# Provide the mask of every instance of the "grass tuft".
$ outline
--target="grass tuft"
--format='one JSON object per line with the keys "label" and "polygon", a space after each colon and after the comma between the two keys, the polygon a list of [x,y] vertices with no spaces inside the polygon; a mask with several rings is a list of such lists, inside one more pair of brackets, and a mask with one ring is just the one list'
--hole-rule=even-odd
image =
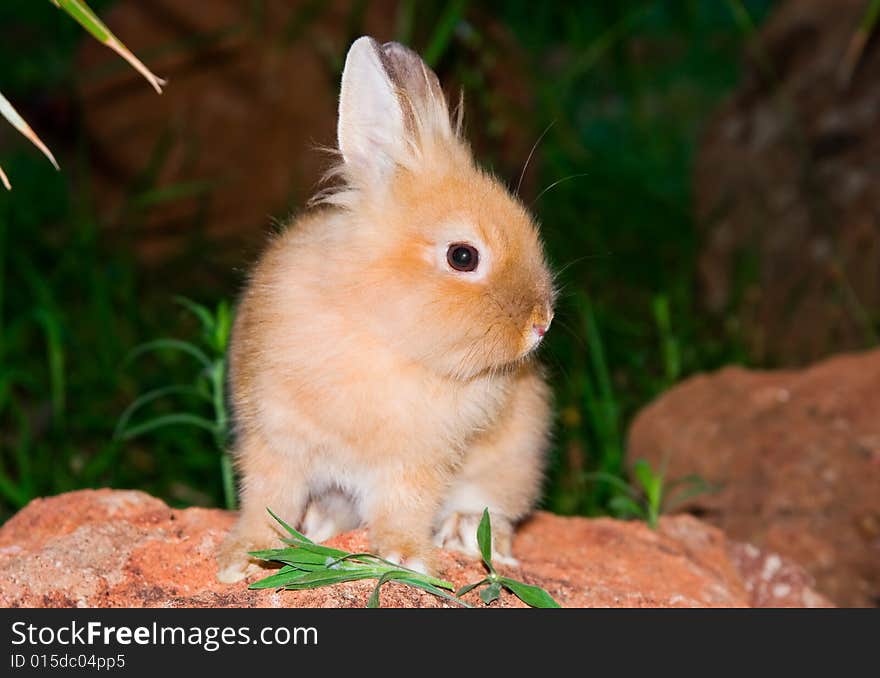
{"label": "grass tuft", "polygon": [[488,509],[484,510],[477,534],[483,561],[490,574],[485,578],[456,590],[451,582],[414,571],[369,553],[352,553],[315,543],[279,518],[270,508],[266,510],[287,532],[289,537],[281,540],[288,546],[282,548],[249,552],[252,557],[269,562],[281,563],[282,567],[277,572],[248,586],[253,589],[302,590],[355,581],[371,579],[377,582],[367,602],[367,608],[380,607],[380,592],[383,585],[393,582],[417,588],[464,607],[471,607],[460,598],[477,587],[486,586],[479,594],[484,604],[489,605],[500,597],[502,588],[507,589],[530,606],[558,608],[559,604],[543,589],[498,574],[492,564],[491,551],[491,527]]}

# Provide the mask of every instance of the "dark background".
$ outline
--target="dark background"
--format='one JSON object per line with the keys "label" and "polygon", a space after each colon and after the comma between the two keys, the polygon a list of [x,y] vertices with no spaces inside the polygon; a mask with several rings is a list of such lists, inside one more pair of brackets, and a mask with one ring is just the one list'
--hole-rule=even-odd
{"label": "dark background", "polygon": [[[803,364],[831,353],[876,345],[880,317],[879,244],[875,205],[863,188],[877,169],[865,138],[877,116],[858,107],[873,96],[862,61],[837,87],[809,87],[811,71],[843,64],[868,3],[842,2],[819,27],[804,29],[790,4],[763,0],[643,0],[571,3],[427,1],[330,2],[265,0],[95,0],[91,3],[118,37],[169,83],[162,97],[49,2],[17,0],[0,4],[0,88],[54,151],[63,168],[59,174],[7,124],[0,125],[0,161],[13,183],[13,192],[0,194],[0,519],[35,497],[87,486],[137,487],[180,505],[223,505],[222,435],[184,424],[164,426],[126,440],[113,437],[119,417],[137,395],[172,384],[192,385],[209,394],[207,377],[189,354],[169,349],[126,360],[135,346],[160,337],[178,337],[219,358],[218,345],[202,336],[198,318],[173,299],[181,294],[214,310],[222,300],[234,301],[246,271],[274,225],[303,206],[327,161],[313,146],[334,143],[336,90],[346,46],[361,33],[407,42],[427,57],[449,92],[464,90],[467,130],[481,160],[514,187],[531,148],[542,137],[523,179],[522,196],[541,222],[551,259],[564,285],[556,320],[543,352],[556,389],[558,420],[544,506],[562,513],[605,514],[617,489],[587,474],[598,471],[625,478],[625,429],[637,409],[686,376],[733,362],[758,367]],[[132,423],[186,411],[211,419],[217,414],[199,395],[174,392],[145,406]],[[807,11],[830,3],[801,2]]]}

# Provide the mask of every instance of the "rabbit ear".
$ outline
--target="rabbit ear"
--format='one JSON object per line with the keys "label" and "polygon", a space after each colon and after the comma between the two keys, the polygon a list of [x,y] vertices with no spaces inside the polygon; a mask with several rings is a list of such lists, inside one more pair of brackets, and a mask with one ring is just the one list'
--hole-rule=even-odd
{"label": "rabbit ear", "polygon": [[445,141],[454,137],[447,107],[437,76],[414,51],[396,42],[381,44],[369,37],[361,37],[353,43],[346,58],[341,87],[338,128],[338,144],[347,165],[382,172],[397,163],[406,164],[412,157],[414,149],[421,148],[434,141]]}
{"label": "rabbit ear", "polygon": [[[421,131],[444,132],[449,130],[449,114],[439,80],[436,75],[414,51],[397,42],[388,42],[381,46],[383,63],[393,82],[404,97],[403,106],[407,124],[413,133],[417,134]],[[435,129],[438,125],[446,129]]]}
{"label": "rabbit ear", "polygon": [[382,171],[391,167],[405,144],[405,126],[403,109],[394,84],[383,62],[381,46],[374,39],[365,36],[357,39],[351,46],[347,55],[342,77],[337,131],[339,148],[346,163],[351,166],[376,169]]}

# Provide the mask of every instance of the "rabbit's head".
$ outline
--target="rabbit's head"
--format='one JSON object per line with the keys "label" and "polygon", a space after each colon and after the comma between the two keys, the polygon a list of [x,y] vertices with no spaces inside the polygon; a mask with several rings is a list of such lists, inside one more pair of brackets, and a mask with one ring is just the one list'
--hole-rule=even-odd
{"label": "rabbit's head", "polygon": [[369,324],[375,335],[441,374],[465,379],[518,362],[531,354],[549,327],[553,314],[554,288],[535,223],[525,209],[497,179],[477,167],[461,134],[461,118],[453,122],[437,77],[414,52],[397,43],[382,44],[364,36],[351,45],[342,77],[338,126],[339,166],[333,171],[340,179],[336,187],[318,197],[318,202],[334,204],[345,212],[345,264],[326,274],[338,280],[345,293],[346,312]]}

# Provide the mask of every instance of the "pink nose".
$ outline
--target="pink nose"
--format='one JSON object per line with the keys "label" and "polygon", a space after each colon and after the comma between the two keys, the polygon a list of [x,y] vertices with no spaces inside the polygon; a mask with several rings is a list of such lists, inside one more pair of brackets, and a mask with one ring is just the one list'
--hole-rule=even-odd
{"label": "pink nose", "polygon": [[546,333],[547,329],[546,325],[533,324],[533,328],[534,332],[539,336],[537,337],[543,338]]}

